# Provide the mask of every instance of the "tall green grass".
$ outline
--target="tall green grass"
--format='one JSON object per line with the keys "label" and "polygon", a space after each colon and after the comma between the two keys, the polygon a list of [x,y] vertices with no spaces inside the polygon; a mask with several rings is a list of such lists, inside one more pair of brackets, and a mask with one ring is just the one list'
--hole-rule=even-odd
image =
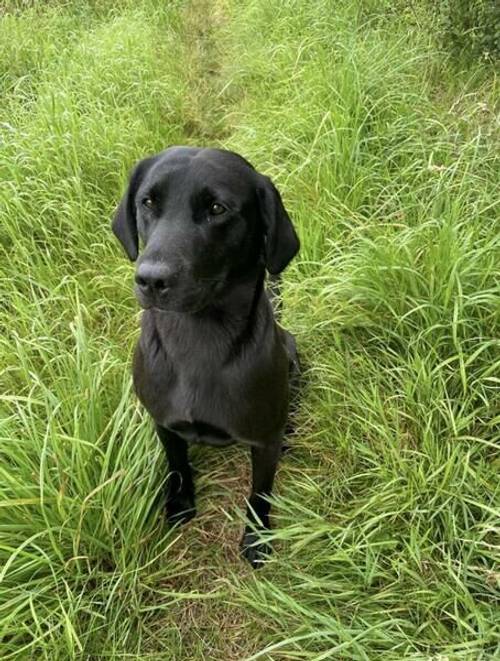
{"label": "tall green grass", "polygon": [[[142,0],[138,3],[7,3],[0,21],[1,256],[0,345],[0,653],[3,658],[91,659],[96,658],[321,659],[494,658],[499,652],[499,316],[498,84],[493,70],[483,65],[461,71],[417,25],[393,11],[384,18],[371,2],[228,1],[175,3]],[[166,528],[161,505],[165,465],[150,424],[131,392],[129,365],[139,317],[131,291],[132,272],[110,234],[109,221],[133,162],[170,144],[215,144],[240,152],[277,182],[302,238],[301,258],[286,272],[285,323],[297,336],[307,373],[291,452],[284,457],[274,498],[274,553],[267,567],[254,575],[236,555],[243,510],[244,450],[194,452],[201,513],[185,530]]]}

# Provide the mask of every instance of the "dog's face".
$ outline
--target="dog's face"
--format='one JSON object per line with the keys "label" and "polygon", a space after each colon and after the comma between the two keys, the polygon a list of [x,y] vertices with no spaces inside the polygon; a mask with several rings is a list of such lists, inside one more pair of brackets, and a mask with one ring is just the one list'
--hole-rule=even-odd
{"label": "dog's face", "polygon": [[[142,307],[191,312],[198,312],[223,296],[228,287],[243,281],[265,266],[272,275],[281,272],[300,248],[298,239],[278,193],[270,180],[256,172],[248,162],[234,153],[220,150],[174,147],[154,157],[143,160],[136,167],[131,177],[128,189],[117,210],[113,223],[113,230],[132,261],[137,259],[136,282],[136,295]],[[139,258],[139,239],[144,247]]]}

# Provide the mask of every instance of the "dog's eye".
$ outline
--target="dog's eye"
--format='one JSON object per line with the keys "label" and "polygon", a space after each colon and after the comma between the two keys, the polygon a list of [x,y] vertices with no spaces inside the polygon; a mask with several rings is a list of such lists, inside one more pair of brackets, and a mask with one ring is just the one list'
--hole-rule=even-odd
{"label": "dog's eye", "polygon": [[212,203],[209,210],[211,215],[220,215],[226,211],[225,207],[222,205],[218,203]]}
{"label": "dog's eye", "polygon": [[146,208],[152,209],[154,205],[154,203],[151,197],[145,197],[142,201],[143,206],[148,207]]}

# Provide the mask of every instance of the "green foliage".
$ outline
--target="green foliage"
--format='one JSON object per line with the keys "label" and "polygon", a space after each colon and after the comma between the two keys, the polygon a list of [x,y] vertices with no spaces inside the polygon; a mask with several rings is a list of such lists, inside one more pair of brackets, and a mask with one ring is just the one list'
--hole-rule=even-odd
{"label": "green foliage", "polygon": [[418,32],[427,33],[444,49],[457,57],[473,60],[494,61],[500,56],[500,5],[497,0],[362,0],[360,7],[361,13],[372,20],[381,21],[387,24],[396,20],[402,20],[409,26],[413,26]]}
{"label": "green foliage", "polygon": [[[499,657],[498,519],[500,511],[499,238],[497,82],[481,56],[460,72],[433,40],[424,3],[276,0],[68,2],[4,2],[0,24],[0,214],[0,658],[73,659],[488,659]],[[132,270],[109,230],[110,218],[134,161],[169,144],[214,144],[238,151],[276,181],[303,240],[300,257],[285,274],[285,323],[297,336],[308,381],[297,416],[297,430],[280,468],[274,500],[273,556],[263,570],[252,574],[237,556],[248,470],[243,448],[195,450],[199,514],[183,531],[166,528],[161,509],[164,461],[149,422],[130,391],[130,354],[138,328],[138,312],[132,294]]]}
{"label": "green foliage", "polygon": [[439,29],[439,34],[444,46],[450,48],[453,52],[477,58],[487,59],[494,59],[500,57],[500,4],[495,0],[440,0],[440,2],[433,4],[437,17]]}

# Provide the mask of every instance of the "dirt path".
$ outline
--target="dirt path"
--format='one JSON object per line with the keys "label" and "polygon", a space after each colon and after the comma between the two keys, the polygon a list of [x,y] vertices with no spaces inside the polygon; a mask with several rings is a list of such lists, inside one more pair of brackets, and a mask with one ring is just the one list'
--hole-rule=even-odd
{"label": "dirt path", "polygon": [[[239,544],[242,532],[242,523],[237,511],[244,510],[249,488],[249,457],[246,448],[235,446],[227,449],[207,448],[193,448],[192,461],[196,476],[197,502],[198,515],[183,528],[174,552],[189,563],[190,573],[168,588],[184,593],[195,592],[199,597],[185,598],[177,605],[178,613],[169,617],[169,625],[173,619],[179,630],[182,651],[180,659],[195,659],[240,661],[254,654],[261,646],[258,624],[245,609],[234,605],[231,573],[252,579],[252,570],[239,557]],[[228,100],[225,94],[226,83],[223,70],[224,40],[218,39],[218,34],[228,22],[224,0],[191,0],[184,11],[184,18],[182,51],[186,68],[185,75],[188,82],[183,110],[186,143],[201,145],[216,144],[230,134],[227,119]]]}
{"label": "dirt path", "polygon": [[219,37],[229,20],[226,3],[222,0],[191,0],[184,11],[183,40],[183,58],[186,68],[185,74],[187,86],[183,111],[185,136],[192,144],[214,144],[226,137],[230,132],[227,121],[227,105],[226,82],[224,78],[223,63],[225,55],[224,48],[225,40]]}

